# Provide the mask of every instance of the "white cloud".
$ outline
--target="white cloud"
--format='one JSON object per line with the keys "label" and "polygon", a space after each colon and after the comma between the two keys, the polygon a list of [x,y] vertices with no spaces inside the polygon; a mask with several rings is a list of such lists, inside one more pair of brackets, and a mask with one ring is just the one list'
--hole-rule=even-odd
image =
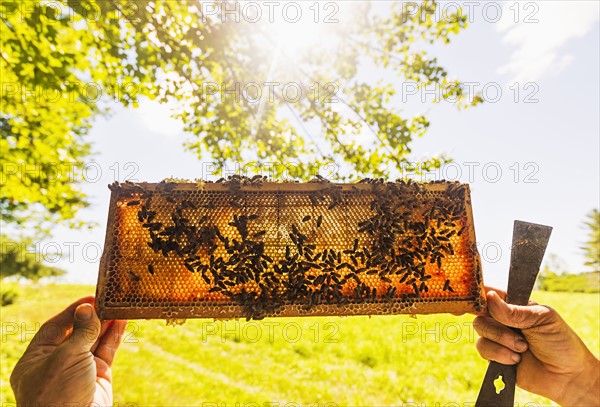
{"label": "white cloud", "polygon": [[[552,74],[556,75],[570,65],[574,58],[564,46],[573,39],[582,37],[591,30],[600,19],[600,3],[595,1],[557,1],[519,2],[517,7],[515,2],[504,2],[502,17],[496,29],[503,34],[503,42],[516,47],[509,62],[498,69],[498,73],[512,76],[510,82],[522,82],[535,81],[547,75]],[[515,13],[518,7],[518,15]]]}

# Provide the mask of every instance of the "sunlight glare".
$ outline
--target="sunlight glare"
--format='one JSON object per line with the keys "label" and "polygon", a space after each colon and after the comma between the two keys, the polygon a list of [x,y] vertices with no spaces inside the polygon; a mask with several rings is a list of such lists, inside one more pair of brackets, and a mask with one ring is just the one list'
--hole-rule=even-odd
{"label": "sunlight glare", "polygon": [[323,31],[321,25],[312,21],[300,21],[295,23],[284,21],[276,21],[272,23],[266,23],[266,34],[271,42],[275,43],[277,48],[283,50],[288,54],[294,55],[310,49],[318,40]]}

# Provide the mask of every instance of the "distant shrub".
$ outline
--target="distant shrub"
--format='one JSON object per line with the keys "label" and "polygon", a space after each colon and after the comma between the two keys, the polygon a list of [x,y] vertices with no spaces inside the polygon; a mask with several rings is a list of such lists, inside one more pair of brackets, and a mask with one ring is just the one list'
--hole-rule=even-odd
{"label": "distant shrub", "polygon": [[539,289],[544,291],[565,292],[594,293],[600,293],[600,271],[595,272],[590,272],[575,274],[566,273],[562,274],[557,274],[553,272],[547,272],[541,275],[540,274]]}
{"label": "distant shrub", "polygon": [[12,289],[6,289],[8,290],[4,290],[0,293],[2,304],[1,302],[2,306],[5,306],[13,304],[13,303],[16,299],[18,295],[17,291],[16,291]]}

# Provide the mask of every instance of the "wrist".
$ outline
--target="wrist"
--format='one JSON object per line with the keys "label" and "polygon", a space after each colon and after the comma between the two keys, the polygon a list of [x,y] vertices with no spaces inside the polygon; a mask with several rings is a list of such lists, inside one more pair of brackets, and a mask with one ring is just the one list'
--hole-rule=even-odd
{"label": "wrist", "polygon": [[571,380],[561,399],[556,400],[560,405],[567,406],[583,406],[600,405],[600,361],[590,353],[588,362],[586,362],[582,372]]}

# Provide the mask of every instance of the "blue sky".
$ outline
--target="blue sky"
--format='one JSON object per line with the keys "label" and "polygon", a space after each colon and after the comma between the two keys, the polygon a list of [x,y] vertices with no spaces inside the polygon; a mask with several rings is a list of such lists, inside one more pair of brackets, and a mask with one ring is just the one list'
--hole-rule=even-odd
{"label": "blue sky", "polygon": [[[547,254],[555,254],[564,269],[573,272],[582,271],[584,259],[579,246],[587,239],[582,224],[587,213],[599,205],[599,133],[599,71],[599,14],[597,2],[548,1],[535,3],[537,7],[525,9],[527,3],[505,2],[477,3],[470,26],[448,45],[433,47],[432,52],[447,69],[459,79],[476,83],[475,90],[489,89],[489,99],[496,97],[492,91],[501,88],[502,94],[497,100],[460,112],[448,101],[433,105],[430,97],[422,104],[421,95],[399,95],[396,101],[407,113],[426,112],[432,124],[427,135],[412,144],[415,159],[444,152],[456,161],[440,173],[446,178],[457,178],[471,185],[476,232],[482,257],[485,283],[499,287],[506,287],[513,220],[517,219],[550,225],[554,228]],[[94,143],[96,154],[83,188],[93,204],[81,214],[84,219],[97,222],[99,226],[91,230],[69,230],[61,227],[54,230],[52,240],[40,244],[41,253],[59,250],[59,256],[47,258],[68,271],[64,281],[94,283],[97,278],[100,250],[103,245],[109,197],[108,182],[130,178],[140,181],[157,181],[170,176],[192,179],[206,176],[207,160],[203,162],[182,148],[182,143],[187,137],[174,120],[169,118],[169,108],[144,100],[138,110],[112,105],[112,115],[97,119],[90,136]],[[401,78],[367,66],[363,74],[389,81],[402,90]],[[503,18],[494,23],[494,12],[500,6]],[[375,4],[377,10],[385,10],[386,4]],[[524,23],[525,16],[539,21]],[[520,12],[515,24],[515,9]],[[485,7],[489,16],[482,15]]]}

